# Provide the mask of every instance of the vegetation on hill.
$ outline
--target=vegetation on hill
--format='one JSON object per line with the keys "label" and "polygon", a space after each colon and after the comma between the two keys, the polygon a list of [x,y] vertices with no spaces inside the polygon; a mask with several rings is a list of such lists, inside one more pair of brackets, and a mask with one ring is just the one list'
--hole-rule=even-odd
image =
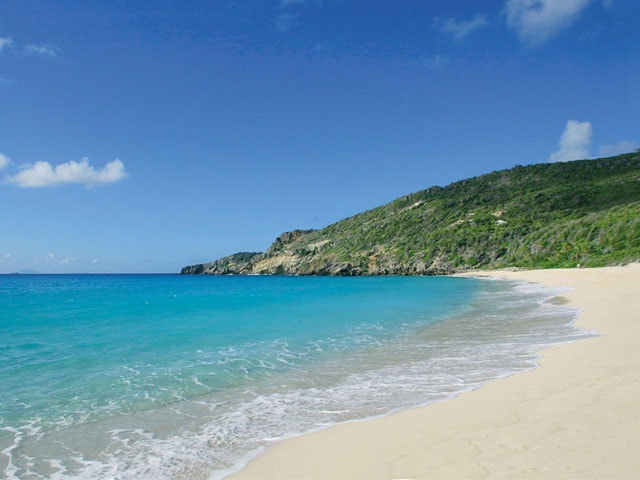
{"label": "vegetation on hill", "polygon": [[624,263],[640,259],[640,152],[602,159],[518,166],[454,183],[444,187],[434,187],[402,197],[388,204],[356,215],[319,230],[299,230],[282,234],[266,252],[237,254],[214,262],[184,268],[182,273],[246,273],[364,275],[405,274],[444,274],[471,269],[574,267],[579,264],[588,267]]}

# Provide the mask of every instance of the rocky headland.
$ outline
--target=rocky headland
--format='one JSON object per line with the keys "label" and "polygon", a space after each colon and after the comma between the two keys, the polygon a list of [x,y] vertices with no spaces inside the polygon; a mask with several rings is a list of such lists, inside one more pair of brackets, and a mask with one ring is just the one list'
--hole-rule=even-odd
{"label": "rocky headland", "polygon": [[448,274],[472,269],[576,267],[620,264],[640,259],[640,154],[636,152],[603,159],[519,166],[460,181],[444,187],[435,187],[402,197],[388,204],[353,216],[318,230],[295,230],[281,234],[266,251],[238,253],[207,263],[184,267],[181,273],[218,275],[237,274],[315,275],[431,275]]}

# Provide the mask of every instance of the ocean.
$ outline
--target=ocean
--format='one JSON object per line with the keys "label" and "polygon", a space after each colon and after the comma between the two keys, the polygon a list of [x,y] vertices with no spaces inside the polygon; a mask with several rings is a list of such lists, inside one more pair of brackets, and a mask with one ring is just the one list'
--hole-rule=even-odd
{"label": "ocean", "polygon": [[68,478],[95,479],[216,479],[237,470],[275,441],[343,422],[375,417],[449,398],[493,380],[536,367],[536,352],[548,346],[594,336],[573,326],[578,311],[549,299],[562,292],[533,284],[489,279],[441,277],[332,277],[124,275],[4,275],[0,277],[0,477],[9,479]]}

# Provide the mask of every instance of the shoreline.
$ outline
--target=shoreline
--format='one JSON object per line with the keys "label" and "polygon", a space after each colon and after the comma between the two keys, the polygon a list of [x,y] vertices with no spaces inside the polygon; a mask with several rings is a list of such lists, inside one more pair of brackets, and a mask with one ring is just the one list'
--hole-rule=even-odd
{"label": "shoreline", "polygon": [[463,276],[502,278],[573,289],[559,295],[581,311],[575,326],[600,333],[599,337],[552,347],[539,352],[539,368],[487,383],[477,390],[461,394],[453,399],[375,419],[342,424],[275,444],[241,471],[227,478],[235,479],[293,479],[492,478],[637,478],[640,473],[640,460],[637,456],[640,434],[640,416],[637,407],[640,396],[640,357],[634,352],[640,336],[640,263],[620,267],[519,271],[469,272]]}

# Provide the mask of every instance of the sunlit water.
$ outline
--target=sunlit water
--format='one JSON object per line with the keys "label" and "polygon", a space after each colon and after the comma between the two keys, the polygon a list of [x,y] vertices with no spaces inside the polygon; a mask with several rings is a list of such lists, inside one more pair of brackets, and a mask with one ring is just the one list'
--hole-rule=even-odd
{"label": "sunlit water", "polygon": [[536,351],[550,345],[588,337],[593,334],[572,327],[577,311],[547,301],[559,292],[524,283],[463,278],[409,277],[334,278],[326,277],[240,277],[93,275],[30,276],[0,276],[0,478],[29,478],[218,478],[238,468],[273,441],[346,421],[383,415],[397,410],[445,399],[490,380],[535,367]]}

